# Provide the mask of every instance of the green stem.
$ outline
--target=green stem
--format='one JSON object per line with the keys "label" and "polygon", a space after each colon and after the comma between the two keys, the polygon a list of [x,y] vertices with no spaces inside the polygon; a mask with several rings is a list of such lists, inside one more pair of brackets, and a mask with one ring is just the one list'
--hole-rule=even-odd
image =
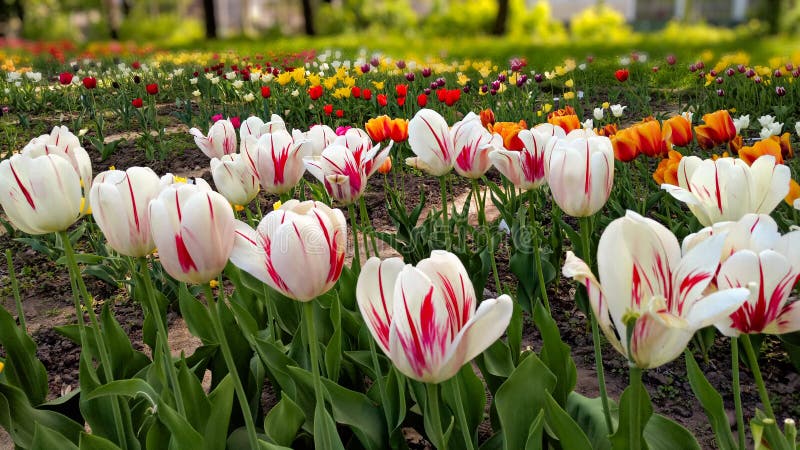
{"label": "green stem", "polygon": [[220,301],[216,301],[211,288],[210,284],[204,284],[203,286],[213,327],[214,327],[224,359],[233,382],[235,391],[244,417],[249,443],[249,448],[254,449],[259,448],[258,440],[252,414],[245,391],[237,370],[234,359],[227,341],[226,333],[223,327],[220,316],[220,304],[224,299],[224,291],[220,285]]}
{"label": "green stem", "polygon": [[369,230],[368,223],[368,215],[365,209],[365,205],[363,201],[363,197],[360,197],[358,201],[359,201],[359,208],[358,213],[359,217],[359,221],[362,232],[362,240],[365,254],[365,258],[369,259],[371,256],[368,237]]}
{"label": "green stem", "polygon": [[[491,246],[492,236],[486,220],[485,207],[486,198],[480,196],[480,191],[477,179],[472,179],[472,183],[473,195],[476,201],[478,214],[478,226],[484,231],[487,241],[487,245]],[[503,288],[499,276],[494,249],[490,247],[489,250],[490,261],[496,290],[498,294],[503,291]]]}
{"label": "green stem", "polygon": [[758,360],[748,334],[743,334],[740,337],[752,371],[766,415],[771,419],[775,419],[774,412],[765,385],[759,365]]}
{"label": "green stem", "polygon": [[143,281],[145,292],[145,301],[152,316],[156,323],[157,339],[156,346],[152,349],[155,361],[159,345],[161,346],[160,352],[163,358],[165,377],[169,382],[172,387],[179,413],[185,417],[185,409],[176,370],[171,355],[168,338],[168,333],[159,308],[148,267],[147,258],[139,258],[139,265],[140,275]]}
{"label": "green stem", "polygon": [[425,430],[433,436],[429,436],[433,442],[434,446],[440,450],[447,450],[447,444],[444,440],[444,434],[442,428],[440,409],[439,402],[438,384],[432,383],[425,383],[427,395],[427,407],[430,418],[428,422],[430,423],[432,430]]}
{"label": "green stem", "polygon": [[306,329],[309,348],[309,355],[311,364],[311,368],[315,393],[316,404],[320,407],[325,408],[323,388],[319,367],[319,351],[315,326],[314,327],[313,304],[312,300],[303,303],[304,311],[303,322],[305,322]]}
{"label": "green stem", "polygon": [[743,413],[741,398],[739,360],[738,337],[732,337],[731,342],[732,378],[733,378],[732,383],[735,409],[737,425],[737,432],[739,448],[741,450],[745,450],[745,433]]}
{"label": "green stem", "polygon": [[443,216],[444,233],[445,243],[445,250],[449,251],[451,249],[450,238],[450,230],[448,213],[447,190],[447,175],[443,175],[439,177],[440,182],[441,204]]}
{"label": "green stem", "polygon": [[470,431],[465,412],[459,384],[459,376],[457,375],[447,382],[447,383],[455,399],[456,405],[456,413],[465,443],[467,450],[474,450],[475,446],[474,447],[473,435]]}
{"label": "green stem", "polygon": [[[373,251],[373,256],[380,256],[374,231],[366,207],[366,203],[362,194],[359,201],[360,203],[360,211],[362,222],[362,226],[365,233],[369,232],[370,242],[371,240]],[[364,245],[367,247],[367,244]],[[365,238],[366,240],[366,233]]]}
{"label": "green stem", "polygon": [[642,385],[642,370],[631,363],[630,370],[630,387],[632,388],[633,400],[633,411],[630,417],[629,437],[630,447],[631,450],[639,450],[643,449],[642,442],[641,412],[640,409]]}
{"label": "green stem", "polygon": [[27,332],[26,322],[23,308],[22,306],[18,283],[13,264],[12,253],[10,249],[6,249],[6,258],[9,276],[17,311],[20,328],[25,332]]}
{"label": "green stem", "polygon": [[353,265],[360,268],[361,267],[360,256],[360,252],[358,236],[358,230],[356,218],[356,211],[354,205],[350,204],[348,207],[348,214],[350,217],[352,235],[353,235],[354,250]]}
{"label": "green stem", "polygon": [[391,434],[391,428],[394,424],[390,423],[391,419],[389,411],[387,410],[388,402],[381,369],[374,340],[371,338],[369,339],[370,350],[373,367],[375,374],[375,383],[377,384],[379,391],[381,400],[381,404],[389,433]]}
{"label": "green stem", "polygon": [[533,245],[534,263],[536,267],[540,294],[543,304],[548,312],[549,313],[551,311],[542,265],[540,248],[541,244],[538,233],[539,231],[534,211],[535,191],[533,190],[528,190],[529,204],[529,217],[530,231]]}
{"label": "green stem", "polygon": [[274,342],[276,343],[280,342],[280,331],[278,327],[277,320],[277,312],[274,304],[271,298],[270,292],[268,286],[265,284],[263,284],[263,288],[264,300],[266,305],[268,317],[268,321],[270,329],[270,333]]}
{"label": "green stem", "polygon": [[[83,314],[81,304],[81,297],[86,307],[95,336],[95,342],[103,368],[106,383],[114,380],[110,357],[94,310],[92,299],[83,281],[67,231],[60,231],[58,234],[61,239],[74,292],[76,287],[80,295],[74,295],[75,306],[82,346],[89,343],[84,328]],[[128,448],[119,402],[115,399],[111,402],[118,442],[124,450]]]}
{"label": "green stem", "polygon": [[[613,434],[613,429],[605,380],[601,348],[600,343],[600,333],[597,318],[592,311],[589,312],[591,324],[595,361],[599,388],[606,426],[609,434]],[[590,217],[581,217],[580,222],[581,234],[584,260],[590,268],[592,267],[591,248],[590,244],[591,224]]]}

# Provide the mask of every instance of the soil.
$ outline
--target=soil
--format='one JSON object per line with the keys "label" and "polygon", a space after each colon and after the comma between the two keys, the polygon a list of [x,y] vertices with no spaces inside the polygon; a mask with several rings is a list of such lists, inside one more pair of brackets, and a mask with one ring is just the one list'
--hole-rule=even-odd
{"label": "soil", "polygon": [[[76,345],[56,332],[53,327],[76,322],[67,270],[7,235],[0,235],[0,249],[12,249],[14,265],[20,285],[28,328],[38,346],[37,354],[50,374],[50,397],[55,398],[77,387],[78,358],[79,350]],[[644,382],[652,398],[655,411],[676,420],[693,432],[704,448],[715,448],[713,434],[701,406],[691,391],[686,375],[683,358],[645,373]],[[591,336],[588,321],[572,299],[574,284],[558,277],[558,283],[549,286],[550,302],[564,341],[572,347],[572,355],[578,368],[577,392],[592,397],[598,396]],[[132,140],[123,141],[115,153],[103,161],[88,143],[84,143],[93,158],[95,174],[112,166],[122,169],[136,165],[148,165],[160,174],[171,172],[182,176],[201,177],[211,182],[207,157],[196,149],[188,133],[177,129],[167,131],[181,135],[172,137],[180,142],[167,158],[149,161]],[[770,390],[777,418],[800,417],[800,375],[795,371],[784,352],[778,351],[780,343],[768,338],[765,342],[761,367]],[[136,348],[145,351],[141,336],[142,312],[138,304],[130,300],[123,290],[87,276],[88,288],[99,304],[108,303]],[[731,423],[735,425],[730,378],[730,352],[728,339],[718,338],[705,361],[698,357],[702,370],[723,396]],[[393,230],[386,206],[383,176],[377,174],[369,180],[366,202],[372,225],[378,231]],[[603,348],[605,374],[609,393],[616,400],[627,385],[627,361],[607,344]],[[433,178],[407,177],[403,180],[409,209],[415,206],[423,189],[426,196],[426,215],[441,204],[438,180]],[[168,314],[172,351],[177,354],[182,351],[191,354],[201,343],[191,335],[176,310]],[[743,367],[741,385],[746,421],[760,404],[750,371]],[[0,267],[0,297],[3,306],[16,315],[6,266]],[[538,349],[541,344],[539,333],[527,317],[522,346]],[[514,285],[514,277],[509,270],[507,252],[498,252],[497,261],[502,283]],[[461,209],[469,187],[462,179],[452,186],[453,200]],[[405,431],[412,448],[425,448],[428,444],[417,431],[409,429]],[[268,382],[261,400],[266,410],[279,400]],[[274,199],[262,194],[259,199],[263,211],[269,211]],[[0,436],[0,448],[12,448],[7,436]],[[397,255],[384,244],[381,248],[382,257]],[[497,210],[487,204],[487,214],[491,220],[497,217]],[[496,289],[490,279],[487,290]],[[307,174],[308,182],[315,181]],[[484,435],[488,432],[484,423]]]}

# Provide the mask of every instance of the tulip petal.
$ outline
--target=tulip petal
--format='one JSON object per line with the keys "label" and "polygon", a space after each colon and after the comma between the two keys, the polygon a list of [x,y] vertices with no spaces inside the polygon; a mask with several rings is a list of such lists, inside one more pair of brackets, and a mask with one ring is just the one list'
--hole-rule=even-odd
{"label": "tulip petal", "polygon": [[264,245],[258,232],[245,223],[239,220],[234,220],[234,245],[230,257],[231,262],[237,267],[277,290],[281,291],[274,281],[271,277],[268,269],[269,265]]}
{"label": "tulip petal", "polygon": [[429,258],[424,259],[417,264],[416,268],[427,276],[436,289],[440,292],[445,301],[450,325],[450,333],[453,337],[461,330],[472,317],[475,311],[476,303],[474,288],[467,272],[457,256],[446,251],[434,250]]}
{"label": "tulip petal", "polygon": [[727,235],[723,234],[717,234],[696,245],[691,251],[684,255],[675,269],[671,283],[671,287],[675,290],[668,299],[668,307],[670,311],[683,317],[685,311],[689,311],[696,300],[700,298],[705,289],[709,285],[717,271],[723,246]]}
{"label": "tulip petal", "polygon": [[398,258],[390,258],[383,261],[376,257],[371,257],[361,269],[356,288],[356,296],[361,314],[365,319],[366,324],[372,334],[385,354],[389,357],[389,331],[392,320],[392,314],[394,305],[393,298],[397,278],[404,266],[402,259]]}
{"label": "tulip petal", "polygon": [[767,326],[763,331],[764,333],[771,334],[785,334],[800,331],[800,301],[794,301],[783,308],[776,320]]}
{"label": "tulip petal", "polygon": [[750,293],[749,289],[745,288],[733,288],[718,291],[695,302],[687,317],[691,327],[696,330],[725,320],[745,303]]}
{"label": "tulip petal", "polygon": [[444,175],[452,168],[454,155],[452,139],[449,128],[444,118],[435,111],[428,109],[422,109],[409,121],[408,130],[408,141],[412,150],[423,163],[416,166],[436,176]]}
{"label": "tulip petal", "polygon": [[755,160],[750,167],[753,183],[753,190],[754,212],[767,214],[771,213],[789,192],[789,184],[791,179],[791,175],[789,167],[781,164],[776,164],[774,156],[768,155],[764,155]]}
{"label": "tulip petal", "polygon": [[470,322],[466,324],[463,330],[464,335],[463,340],[466,347],[462,362],[457,368],[475,358],[504,334],[510,321],[513,311],[513,300],[507,295],[502,295],[495,299],[482,300]]}

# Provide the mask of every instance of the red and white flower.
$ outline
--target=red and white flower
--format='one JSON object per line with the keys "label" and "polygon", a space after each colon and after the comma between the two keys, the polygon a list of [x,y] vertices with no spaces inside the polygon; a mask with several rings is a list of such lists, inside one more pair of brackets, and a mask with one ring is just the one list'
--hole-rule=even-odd
{"label": "red and white flower", "polygon": [[789,168],[781,164],[776,164],[775,156],[765,155],[758,158],[749,167],[742,159],[724,158],[702,160],[695,156],[688,156],[681,159],[678,169],[678,186],[663,183],[661,187],[677,199],[686,203],[691,211],[704,226],[709,226],[717,222],[738,220],[748,213],[769,214],[784,198],[788,192],[791,176]]}
{"label": "red and white flower", "polygon": [[336,133],[332,128],[327,125],[322,124],[318,124],[312,126],[308,131],[302,132],[296,129],[291,132],[296,141],[303,140],[311,140],[311,156],[320,156],[325,148],[331,144],[337,137]]}
{"label": "red and white flower", "polygon": [[[704,297],[704,292],[717,271],[725,235],[712,236],[683,255],[677,239],[665,226],[628,210],[625,217],[614,220],[603,232],[597,250],[599,282],[585,262],[569,251],[563,269],[563,275],[584,284],[594,313],[603,332],[614,348],[640,368],[654,368],[671,361],[680,355],[696,331],[717,322],[739,308],[749,295],[749,290],[745,288],[719,290]],[[625,319],[637,318],[629,347]]]}
{"label": "red and white flower", "polygon": [[255,198],[260,189],[258,180],[250,171],[244,158],[241,154],[235,153],[236,154],[225,155],[221,158],[213,158],[210,163],[212,176],[217,190],[230,202],[235,205],[247,205]]}
{"label": "red and white flower", "polygon": [[227,154],[231,154],[237,152],[237,140],[235,128],[230,119],[223,119],[216,122],[211,126],[206,137],[198,128],[191,128],[189,131],[194,138],[196,144],[203,153],[210,158],[216,157],[219,158]]}
{"label": "red and white flower", "polygon": [[567,214],[574,217],[584,217],[593,215],[603,207],[608,199],[613,185],[614,171],[614,156],[613,147],[609,138],[601,136],[584,137],[584,130],[575,130],[564,138],[554,137],[548,142],[545,155],[545,175],[556,203]]}
{"label": "red and white flower", "polygon": [[166,187],[149,203],[149,212],[152,236],[158,250],[159,258],[163,267],[171,276],[179,281],[201,284],[206,283],[215,278],[222,272],[230,256],[234,241],[234,217],[232,208],[226,199],[220,194],[209,189],[206,184],[177,183]]}
{"label": "red and white flower", "polygon": [[420,109],[409,122],[408,129],[408,140],[411,150],[417,156],[406,159],[406,164],[436,176],[442,176],[452,169],[455,159],[455,147],[449,126],[443,117],[435,111],[428,109]]}
{"label": "red and white flower", "polygon": [[492,164],[489,156],[491,151],[503,149],[503,139],[501,135],[490,133],[483,125],[479,116],[470,111],[462,120],[453,125],[451,132],[456,154],[454,164],[455,171],[462,176],[473,179],[481,178]]}
{"label": "red and white flower", "polygon": [[[503,149],[490,152],[490,157],[496,168],[517,187],[524,190],[536,189],[546,182],[545,171],[545,152],[546,146],[552,136],[535,128],[531,130],[522,130],[517,136],[523,144],[523,148],[518,151],[511,151]],[[553,127],[555,129],[563,131],[561,127]]]}
{"label": "red and white flower", "polygon": [[310,301],[331,289],[339,278],[343,267],[347,238],[347,230],[344,216],[340,210],[330,208],[322,202],[289,200],[278,209],[266,215],[255,230],[243,222],[236,220],[235,245],[230,258],[232,263],[288,297],[301,301]]}
{"label": "red and white flower", "polygon": [[463,365],[469,362],[502,336],[508,326],[513,310],[513,301],[506,295],[478,303],[473,286],[463,265],[453,253],[437,250],[430,257],[419,262],[416,267],[404,264],[398,257],[381,260],[376,257],[370,258],[361,270],[356,289],[356,295],[359,308],[370,331],[382,350],[402,373],[416,380],[432,383],[442,382],[454,376]]}
{"label": "red and white flower", "polygon": [[303,159],[311,154],[310,140],[296,140],[284,129],[277,127],[271,132],[265,133],[256,140],[252,137],[248,138],[242,150],[242,154],[251,172],[258,180],[265,192],[277,194],[285,193],[294,188],[302,177],[305,170]]}
{"label": "red and white flower", "polygon": [[57,155],[67,159],[79,176],[83,187],[85,198],[92,183],[92,163],[87,151],[81,146],[79,138],[72,133],[66,126],[55,126],[49,135],[42,135],[33,139],[23,148],[21,153],[33,158],[47,154]]}

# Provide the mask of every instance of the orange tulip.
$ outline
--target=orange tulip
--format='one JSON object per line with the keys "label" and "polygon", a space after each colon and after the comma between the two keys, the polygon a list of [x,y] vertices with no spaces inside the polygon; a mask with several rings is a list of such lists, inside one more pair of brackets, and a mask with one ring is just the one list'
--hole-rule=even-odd
{"label": "orange tulip", "polygon": [[382,174],[386,175],[386,174],[390,173],[392,166],[392,161],[391,157],[387,157],[378,169],[377,171]]}
{"label": "orange tulip", "polygon": [[389,123],[390,133],[389,131],[390,137],[394,142],[400,142],[404,141],[408,139],[408,119],[396,118]]}
{"label": "orange tulip", "polygon": [[605,136],[610,138],[616,135],[618,131],[617,124],[611,123],[606,125],[599,129],[595,129],[596,133],[601,136]]}
{"label": "orange tulip", "polygon": [[781,150],[781,154],[784,160],[788,159],[793,157],[793,150],[791,146],[791,133],[787,132],[780,136],[771,136],[769,139],[773,140],[779,143]]}
{"label": "orange tulip", "polygon": [[611,139],[614,151],[615,159],[624,162],[628,162],[636,158],[639,153],[638,136],[636,132],[633,128],[627,128],[616,133]]}
{"label": "orange tulip", "polygon": [[793,178],[790,182],[790,187],[789,192],[785,198],[786,203],[792,206],[797,199],[800,199],[800,186]]}
{"label": "orange tulip", "polygon": [[765,155],[771,155],[775,157],[776,164],[783,164],[783,161],[779,139],[768,138],[757,142],[752,146],[742,147],[739,151],[738,157],[750,165],[759,157]]}
{"label": "orange tulip", "polygon": [[668,158],[662,159],[653,175],[653,179],[660,185],[663,184],[669,184],[677,186],[679,185],[677,175],[680,162],[682,158],[682,154],[671,149],[668,153]]}
{"label": "orange tulip", "polygon": [[684,147],[691,143],[693,136],[690,122],[683,115],[677,115],[663,122],[662,133],[663,140],[672,145]]}
{"label": "orange tulip", "polygon": [[639,151],[647,156],[652,157],[666,155],[667,151],[667,147],[665,142],[662,137],[662,130],[659,122],[650,118],[648,118],[632,127],[637,133],[639,141]]}
{"label": "orange tulip", "polygon": [[743,140],[741,136],[742,135],[737,135],[735,138],[728,143],[728,149],[731,153],[736,154],[738,154],[739,150],[743,147]]}
{"label": "orange tulip", "polygon": [[522,150],[524,146],[523,142],[518,137],[519,132],[527,128],[527,124],[523,119],[518,122],[497,122],[493,124],[489,124],[487,128],[490,132],[499,134],[502,138],[504,147],[508,150]]}
{"label": "orange tulip", "polygon": [[733,140],[736,136],[736,130],[732,119],[727,110],[719,110],[715,112],[706,114],[703,117],[704,125],[697,125],[694,129],[697,140],[700,147],[707,150],[719,145],[727,143]]}
{"label": "orange tulip", "polygon": [[549,123],[561,127],[567,134],[571,131],[582,127],[579,119],[571,106],[566,106],[565,108],[554,111],[549,114],[547,119]]}
{"label": "orange tulip", "polygon": [[479,115],[483,126],[488,129],[489,125],[493,125],[495,122],[495,114],[491,108],[488,108],[480,111]]}
{"label": "orange tulip", "polygon": [[384,115],[367,120],[365,125],[365,129],[373,141],[378,142],[382,142],[385,140],[390,138],[389,133],[389,123],[391,120],[388,116]]}

